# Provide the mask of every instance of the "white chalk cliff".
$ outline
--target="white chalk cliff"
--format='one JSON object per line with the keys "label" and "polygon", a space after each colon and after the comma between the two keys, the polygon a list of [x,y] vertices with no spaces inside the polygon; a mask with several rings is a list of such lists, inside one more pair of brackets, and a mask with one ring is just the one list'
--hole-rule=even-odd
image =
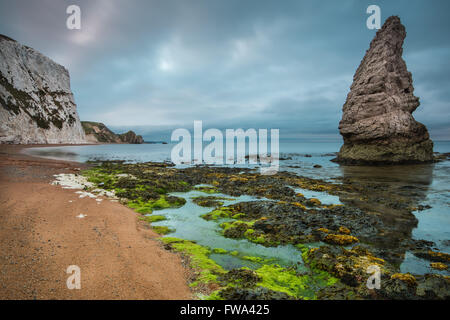
{"label": "white chalk cliff", "polygon": [[21,44],[5,36],[0,35],[0,143],[31,144],[77,144],[86,143],[85,134],[80,122],[70,85],[70,79],[68,70],[37,51]]}

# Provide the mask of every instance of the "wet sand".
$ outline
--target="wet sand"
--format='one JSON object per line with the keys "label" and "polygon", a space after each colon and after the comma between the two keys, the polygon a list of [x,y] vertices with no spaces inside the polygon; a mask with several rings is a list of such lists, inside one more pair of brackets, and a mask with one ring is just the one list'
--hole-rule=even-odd
{"label": "wet sand", "polygon": [[[156,239],[158,235],[153,232],[143,222],[138,220],[135,212],[118,203],[105,199],[98,205],[96,200],[87,197],[81,199],[74,191],[51,185],[55,173],[76,173],[84,164],[36,158],[20,153],[25,146],[0,145],[0,299],[192,299],[192,294],[187,284],[188,270],[183,267],[184,263],[179,256],[165,250]],[[81,289],[68,290],[66,282],[69,276],[66,271],[70,265],[78,265],[81,270]],[[85,218],[76,218],[80,214],[85,214]]]}

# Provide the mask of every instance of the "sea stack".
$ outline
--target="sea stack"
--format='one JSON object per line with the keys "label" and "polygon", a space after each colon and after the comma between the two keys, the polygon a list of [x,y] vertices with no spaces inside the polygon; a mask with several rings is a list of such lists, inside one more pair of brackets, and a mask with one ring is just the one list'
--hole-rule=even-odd
{"label": "sea stack", "polygon": [[387,19],[382,28],[378,31],[355,74],[351,88],[343,108],[343,116],[339,125],[339,129],[344,141],[336,161],[345,164],[399,164],[429,162],[433,160],[433,143],[430,139],[426,127],[414,119],[412,115],[419,105],[419,98],[414,95],[412,76],[402,58],[403,43],[407,33],[398,16],[392,16]]}
{"label": "sea stack", "polygon": [[81,125],[72,93],[70,87],[70,80],[68,70],[32,48],[25,46],[6,36],[0,34],[0,143],[23,144],[75,144],[86,143],[85,134]]}

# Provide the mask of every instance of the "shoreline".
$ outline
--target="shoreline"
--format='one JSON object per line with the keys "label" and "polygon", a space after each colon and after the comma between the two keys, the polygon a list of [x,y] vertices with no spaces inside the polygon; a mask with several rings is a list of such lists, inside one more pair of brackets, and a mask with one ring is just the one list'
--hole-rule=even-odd
{"label": "shoreline", "polygon": [[[113,224],[102,222],[79,233],[85,238],[93,229],[95,236],[115,234],[117,228],[122,229],[122,237],[143,240],[136,232],[148,231],[144,238],[154,240],[158,234],[167,236],[158,241],[154,251],[165,249],[167,257],[176,253],[175,260],[184,265],[182,284],[173,290],[182,290],[187,287],[190,298],[213,299],[344,299],[443,299],[447,294],[438,287],[450,285],[450,279],[445,271],[422,274],[400,272],[400,266],[406,252],[411,251],[415,256],[429,261],[432,270],[447,270],[450,254],[434,251],[434,242],[412,239],[412,232],[418,221],[413,211],[427,209],[419,205],[423,197],[418,188],[415,196],[410,196],[388,183],[381,190],[375,185],[358,180],[346,179],[337,184],[284,171],[269,177],[256,174],[249,169],[196,167],[175,170],[171,165],[152,162],[129,164],[113,161],[106,161],[96,165],[34,157],[19,153],[23,146],[11,146],[0,153],[0,175],[18,173],[19,169],[4,172],[2,163],[15,158],[15,166],[29,162],[32,170],[22,174],[25,184],[16,175],[14,182],[22,183],[20,193],[24,194],[24,188],[34,183],[30,181],[38,170],[40,177],[36,178],[38,183],[53,181],[55,173],[69,173],[55,178],[60,186],[74,188],[70,190],[57,189],[72,194],[69,203],[57,203],[50,211],[72,206],[73,198],[80,194],[81,201],[97,205],[88,210],[71,212],[74,226],[90,219],[102,207],[101,218],[113,219]],[[266,252],[267,256],[258,250],[242,252],[236,243],[218,246],[222,239],[244,239],[253,246],[276,247],[281,250],[290,244],[298,260],[289,262],[294,265],[279,265],[277,259],[284,259],[279,254]],[[384,286],[380,292],[368,291],[364,284],[368,265],[377,265],[382,271]],[[189,226],[200,226],[205,219],[217,225],[202,226],[215,229],[219,238],[206,234],[206,238],[190,234],[176,221],[186,223],[187,216],[198,220],[189,220]],[[112,247],[123,242],[116,235],[106,240]],[[224,204],[233,198],[243,195],[252,197],[244,201]],[[87,262],[88,268],[96,273],[105,273],[102,268]],[[222,263],[227,259],[234,259],[237,266],[229,269]],[[111,217],[109,205],[117,207],[123,213]],[[158,275],[152,274],[154,282],[164,280],[167,275],[163,273]],[[141,268],[138,260],[135,273],[148,271],[148,264]],[[1,244],[15,241],[0,233]],[[132,219],[125,222],[117,219],[127,216],[124,212],[131,213]],[[182,211],[156,213],[160,210],[169,208]],[[129,250],[116,249],[118,258]],[[252,262],[249,270],[244,267],[243,260]],[[311,191],[326,193],[327,199],[316,193],[312,196]],[[31,203],[28,208],[40,208],[41,204]],[[303,269],[293,268],[303,260]],[[127,278],[125,287],[136,282]],[[77,175],[81,167],[85,168],[82,177]],[[77,213],[87,219],[73,219]],[[126,299],[115,291],[115,298]],[[2,201],[0,205],[6,209],[9,204]],[[113,257],[106,257],[108,262],[118,260]],[[194,197],[186,194],[194,190]],[[122,290],[122,283],[114,289]],[[99,201],[98,194],[106,196]],[[0,183],[0,200],[3,189]],[[90,251],[93,246],[84,244]],[[17,201],[11,207],[18,208]],[[135,223],[136,230],[129,229]],[[56,255],[52,250],[50,259]],[[281,278],[287,280],[279,284]]]}
{"label": "shoreline", "polygon": [[[105,198],[98,204],[94,199],[78,197],[73,191],[49,184],[54,180],[53,174],[76,173],[89,166],[80,162],[56,160],[32,156],[22,153],[24,149],[41,145],[0,145],[0,246],[2,253],[0,260],[0,299],[193,299],[187,280],[189,275],[180,256],[163,249],[161,244],[156,239],[160,236],[152,231],[148,225],[137,219],[138,215],[132,210],[119,203],[112,202]],[[81,270],[81,290],[68,290],[66,283],[67,279],[70,275],[65,272],[70,265],[78,265]],[[85,218],[76,218],[83,213]]]}
{"label": "shoreline", "polygon": [[[418,205],[425,195],[416,188],[408,185],[407,190],[415,190],[415,195],[406,194],[395,184],[381,182],[382,186],[361,180],[344,179],[337,184],[286,172],[271,176],[260,175],[248,169],[220,167],[191,167],[178,170],[171,165],[153,162],[127,163],[106,160],[83,173],[89,183],[78,181],[87,190],[98,188],[113,191],[115,196],[142,215],[142,219],[161,229],[167,236],[162,239],[168,249],[189,255],[190,267],[197,271],[190,287],[209,293],[204,299],[443,299],[447,293],[438,287],[450,285],[450,278],[436,271],[448,268],[449,253],[434,251],[435,242],[413,239],[412,232],[418,221],[413,211],[427,209]],[[411,252],[417,257],[428,261],[431,273],[402,272],[399,265],[404,261],[406,252]],[[385,286],[376,292],[366,287],[367,268],[372,265],[380,268]],[[233,202],[239,196],[247,196],[245,200]],[[294,250],[286,252],[289,256],[283,256],[282,250]],[[245,248],[241,247],[241,240],[246,240]],[[300,264],[304,265],[299,270],[295,267]]]}

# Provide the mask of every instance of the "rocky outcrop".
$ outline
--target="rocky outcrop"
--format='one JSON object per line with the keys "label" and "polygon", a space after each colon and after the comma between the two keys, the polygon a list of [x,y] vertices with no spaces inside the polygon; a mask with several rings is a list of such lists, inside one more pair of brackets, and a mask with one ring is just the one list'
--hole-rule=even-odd
{"label": "rocky outcrop", "polygon": [[85,136],[76,109],[76,105],[70,87],[69,73],[65,68],[33,49],[23,45],[5,36],[0,35],[0,143],[29,144],[59,144],[63,143],[72,144],[86,143]]}
{"label": "rocky outcrop", "polygon": [[102,123],[82,121],[82,126],[84,130],[86,135],[86,139],[91,143],[119,143],[121,142],[118,136],[114,133]]}
{"label": "rocky outcrop", "polygon": [[371,43],[370,47],[355,74],[350,92],[343,107],[343,116],[339,126],[340,132],[345,142],[338,155],[337,161],[342,163],[357,164],[393,164],[427,162],[433,160],[433,143],[430,139],[426,127],[414,119],[412,115],[419,105],[419,98],[415,97],[411,74],[407,69],[405,62],[402,58],[402,47],[406,34],[405,28],[401,23],[399,17],[393,16],[388,18]]}
{"label": "rocky outcrop", "polygon": [[86,135],[86,139],[91,143],[119,143],[140,144],[144,143],[142,136],[136,135],[133,131],[129,131],[123,134],[116,134],[113,132],[102,123],[94,122],[83,121],[82,125]]}
{"label": "rocky outcrop", "polygon": [[142,136],[134,134],[136,133],[131,130],[123,134],[119,134],[119,137],[123,143],[137,144],[141,144],[144,143],[144,140]]}

